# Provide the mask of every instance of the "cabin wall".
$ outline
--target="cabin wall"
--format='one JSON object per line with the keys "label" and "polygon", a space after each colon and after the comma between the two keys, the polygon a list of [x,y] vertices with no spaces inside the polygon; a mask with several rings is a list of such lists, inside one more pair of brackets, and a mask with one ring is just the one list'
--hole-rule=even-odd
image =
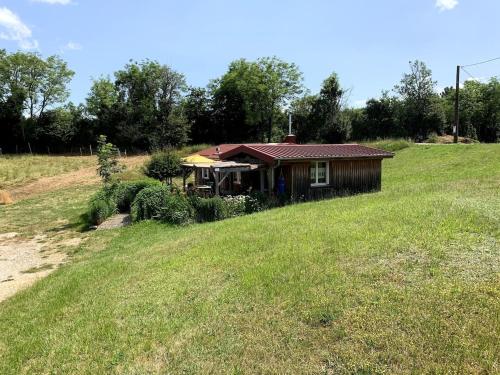
{"label": "cabin wall", "polygon": [[359,159],[355,160],[329,160],[329,184],[324,186],[316,187],[311,187],[309,172],[310,162],[289,163],[276,168],[275,178],[277,183],[279,176],[283,174],[285,181],[286,192],[291,195],[297,198],[312,199],[319,199],[331,197],[339,195],[381,190],[381,159]]}

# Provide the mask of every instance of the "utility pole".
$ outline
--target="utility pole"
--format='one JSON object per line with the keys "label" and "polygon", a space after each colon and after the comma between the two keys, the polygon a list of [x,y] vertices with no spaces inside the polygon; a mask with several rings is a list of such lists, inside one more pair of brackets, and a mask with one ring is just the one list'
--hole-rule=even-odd
{"label": "utility pole", "polygon": [[460,73],[460,69],[461,69],[460,65],[457,65],[456,70],[456,85],[455,96],[454,117],[454,125],[453,129],[454,137],[454,143],[458,143],[459,120],[459,95]]}

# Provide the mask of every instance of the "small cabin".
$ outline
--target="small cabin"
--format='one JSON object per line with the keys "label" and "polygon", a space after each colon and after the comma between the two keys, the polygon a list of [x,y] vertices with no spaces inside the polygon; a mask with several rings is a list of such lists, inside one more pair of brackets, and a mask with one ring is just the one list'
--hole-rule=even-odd
{"label": "small cabin", "polygon": [[203,150],[185,160],[183,164],[185,181],[190,174],[194,173],[194,188],[209,195],[225,195],[246,194],[256,190],[269,194],[285,194],[294,199],[313,200],[336,196],[381,190],[382,161],[386,158],[393,158],[393,153],[357,144],[296,144],[294,135],[288,135],[283,143],[224,144]]}

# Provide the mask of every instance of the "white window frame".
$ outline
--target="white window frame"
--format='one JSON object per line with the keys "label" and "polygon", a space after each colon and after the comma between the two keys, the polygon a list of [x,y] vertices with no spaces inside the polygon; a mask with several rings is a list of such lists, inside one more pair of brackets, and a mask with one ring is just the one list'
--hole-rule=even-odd
{"label": "white window frame", "polygon": [[208,168],[201,168],[201,175],[202,179],[208,180],[209,178],[210,180],[210,169]]}
{"label": "white window frame", "polygon": [[[311,187],[325,186],[329,185],[329,161],[327,160],[320,160],[316,161],[312,161],[310,167],[314,167],[315,169],[315,183],[311,183]],[[326,165],[326,182],[319,183],[318,180],[318,163],[325,163]],[[310,177],[310,170],[309,172],[309,179]]]}

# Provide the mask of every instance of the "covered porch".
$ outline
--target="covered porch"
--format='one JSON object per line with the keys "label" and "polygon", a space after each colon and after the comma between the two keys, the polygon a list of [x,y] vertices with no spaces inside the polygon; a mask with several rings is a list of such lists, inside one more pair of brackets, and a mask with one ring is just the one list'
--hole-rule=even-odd
{"label": "covered porch", "polygon": [[[183,160],[182,166],[183,187],[185,191],[194,191],[203,196],[211,196],[248,194],[254,191],[260,191],[264,193],[270,193],[274,187],[273,174],[272,169],[263,164],[251,163],[244,163],[232,161],[216,161],[197,155],[193,155]],[[187,183],[190,176],[193,176],[192,182]]]}

